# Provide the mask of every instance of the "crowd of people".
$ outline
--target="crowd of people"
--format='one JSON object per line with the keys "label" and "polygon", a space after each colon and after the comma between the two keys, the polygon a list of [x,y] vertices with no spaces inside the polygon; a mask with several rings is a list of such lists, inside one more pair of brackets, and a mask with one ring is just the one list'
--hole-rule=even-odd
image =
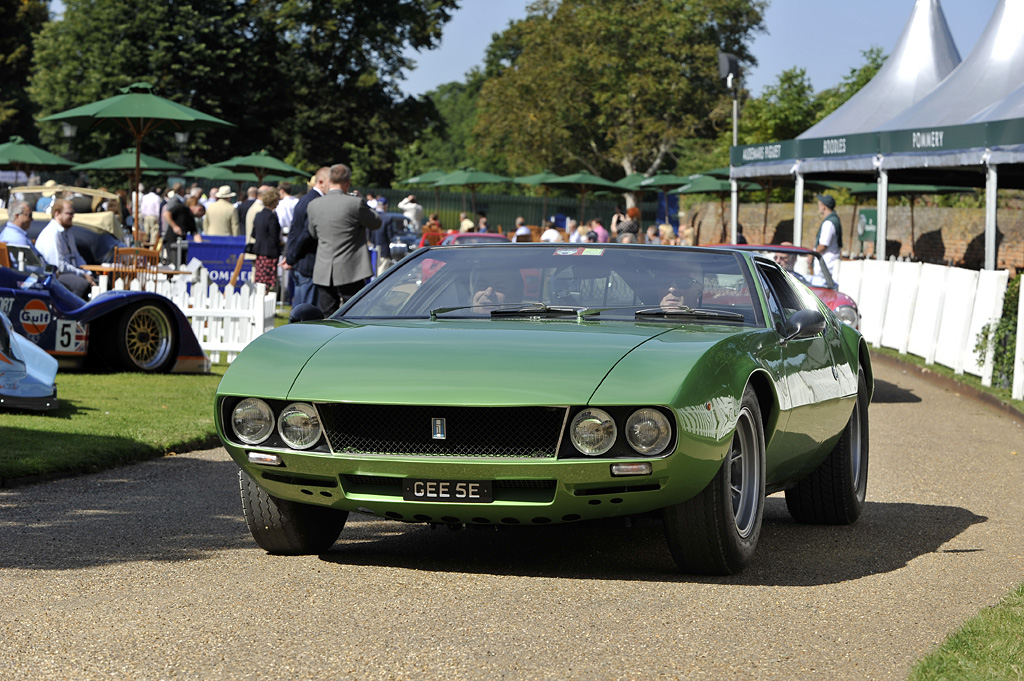
{"label": "crowd of people", "polygon": [[[281,300],[294,306],[304,303],[317,305],[326,316],[333,313],[375,274],[380,274],[393,264],[389,248],[399,227],[388,212],[388,197],[351,192],[351,171],[344,163],[318,169],[300,196],[289,182],[247,188],[243,199],[228,184],[205,192],[197,183],[187,189],[180,183],[165,189],[139,186],[137,195],[119,191],[117,201],[105,202],[94,209],[119,211],[126,225],[131,225],[133,206],[138,202],[140,244],[160,249],[173,262],[176,245],[189,239],[200,243],[204,236],[245,236],[246,250],[254,259],[252,280],[278,290]],[[33,247],[44,261],[54,266],[62,283],[84,298],[95,281],[79,255],[70,228],[75,209],[70,201],[50,193],[33,206],[23,201],[11,200],[8,221],[0,240]],[[673,245],[686,243],[668,223],[641,228],[640,210],[632,206],[624,212],[616,210],[607,229],[598,217],[581,224],[570,218],[562,230],[546,220],[538,232],[519,217],[509,235],[510,240],[581,243],[639,243]],[[444,233],[438,213],[427,214],[412,194],[397,202],[397,208],[415,233]],[[456,231],[486,233],[493,230],[484,211],[473,217],[463,211]],[[48,212],[53,218],[33,245],[25,235],[33,210]],[[377,269],[373,272],[368,242],[378,253]]]}

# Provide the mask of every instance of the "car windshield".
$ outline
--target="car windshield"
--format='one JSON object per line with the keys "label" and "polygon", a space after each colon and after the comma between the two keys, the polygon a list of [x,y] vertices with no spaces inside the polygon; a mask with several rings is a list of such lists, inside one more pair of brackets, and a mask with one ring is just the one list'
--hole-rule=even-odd
{"label": "car windshield", "polygon": [[335,318],[416,318],[589,319],[679,323],[698,321],[705,323],[760,324],[760,306],[745,261],[739,253],[696,249],[614,245],[572,246],[552,244],[508,244],[433,248],[410,255],[337,314]]}
{"label": "car windshield", "polygon": [[784,269],[794,275],[798,280],[807,285],[816,287],[835,288],[833,280],[821,254],[813,251],[798,251],[782,249],[768,249],[762,248],[757,251],[766,257],[773,259]]}

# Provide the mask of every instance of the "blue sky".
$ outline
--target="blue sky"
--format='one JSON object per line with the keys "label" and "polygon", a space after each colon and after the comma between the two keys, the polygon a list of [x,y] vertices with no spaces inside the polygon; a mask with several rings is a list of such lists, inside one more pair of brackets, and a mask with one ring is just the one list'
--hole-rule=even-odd
{"label": "blue sky", "polygon": [[[748,76],[746,86],[756,96],[785,69],[797,66],[803,67],[816,91],[837,85],[849,71],[863,64],[861,52],[875,45],[888,54],[894,46],[912,11],[914,0],[772,0],[766,14],[767,33],[758,35],[752,48],[759,64]],[[465,0],[444,29],[444,37],[440,49],[422,53],[408,52],[419,64],[405,82],[404,89],[408,94],[419,95],[443,83],[462,80],[471,67],[481,65],[492,34],[504,30],[510,22],[524,17],[529,0]],[[941,4],[962,59],[970,52],[998,4],[998,0],[945,0]]]}

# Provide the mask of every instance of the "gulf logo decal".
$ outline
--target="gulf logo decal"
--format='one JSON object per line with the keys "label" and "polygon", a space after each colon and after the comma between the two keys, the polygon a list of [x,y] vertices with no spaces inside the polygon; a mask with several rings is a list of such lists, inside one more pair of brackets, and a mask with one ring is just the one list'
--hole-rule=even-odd
{"label": "gulf logo decal", "polygon": [[46,304],[42,300],[34,299],[27,302],[20,313],[19,318],[22,326],[28,335],[39,335],[45,332],[49,325],[51,320],[51,314]]}

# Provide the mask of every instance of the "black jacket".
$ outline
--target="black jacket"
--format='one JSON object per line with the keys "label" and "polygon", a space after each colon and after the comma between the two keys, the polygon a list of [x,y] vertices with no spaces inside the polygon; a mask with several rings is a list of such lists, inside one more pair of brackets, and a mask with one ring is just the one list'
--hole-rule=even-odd
{"label": "black jacket", "polygon": [[286,262],[301,274],[308,277],[312,276],[315,260],[317,241],[310,236],[307,229],[307,208],[310,202],[323,195],[315,189],[311,189],[296,203],[293,214],[293,221],[289,233],[286,246]]}
{"label": "black jacket", "polygon": [[253,254],[276,258],[281,254],[281,229],[276,212],[264,207],[254,218],[252,235],[254,240]]}

